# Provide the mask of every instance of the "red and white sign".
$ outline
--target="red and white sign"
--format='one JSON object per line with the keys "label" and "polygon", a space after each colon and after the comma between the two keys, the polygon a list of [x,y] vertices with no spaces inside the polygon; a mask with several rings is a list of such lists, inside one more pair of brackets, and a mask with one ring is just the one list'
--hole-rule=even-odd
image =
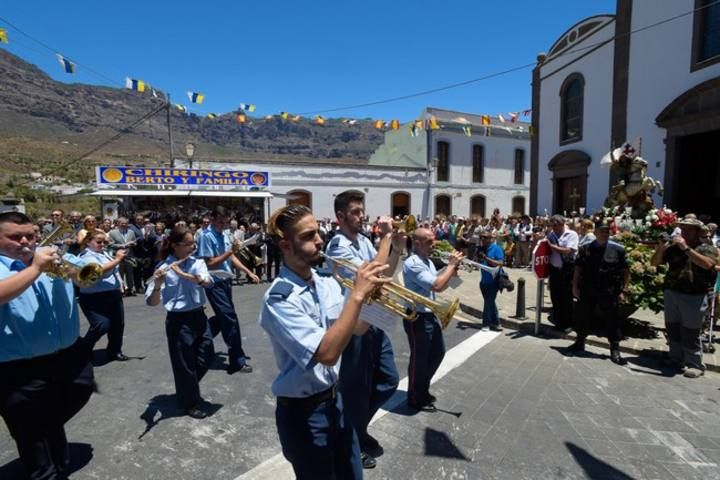
{"label": "red and white sign", "polygon": [[550,245],[547,240],[541,240],[536,246],[533,252],[533,265],[534,271],[538,279],[544,279],[548,278],[549,274],[550,257],[552,252]]}

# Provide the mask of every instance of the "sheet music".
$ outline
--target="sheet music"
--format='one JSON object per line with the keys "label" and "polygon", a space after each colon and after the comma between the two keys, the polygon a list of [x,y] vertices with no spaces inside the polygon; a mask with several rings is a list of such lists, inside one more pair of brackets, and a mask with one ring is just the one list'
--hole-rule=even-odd
{"label": "sheet music", "polygon": [[401,320],[400,316],[390,312],[384,308],[374,303],[363,305],[359,317],[362,320],[376,327],[381,329],[387,333],[391,333],[396,327]]}

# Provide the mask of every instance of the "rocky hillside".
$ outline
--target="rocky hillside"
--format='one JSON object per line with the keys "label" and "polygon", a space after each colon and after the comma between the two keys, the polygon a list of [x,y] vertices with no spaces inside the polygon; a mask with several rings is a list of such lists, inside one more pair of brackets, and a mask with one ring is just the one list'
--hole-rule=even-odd
{"label": "rocky hillside", "polygon": [[[127,133],[70,170],[62,173],[77,181],[92,178],[94,165],[98,163],[128,164],[165,162],[169,159],[167,120],[164,111],[130,129],[126,128],[144,114],[164,104],[165,100],[155,98],[148,92],[143,94],[123,89],[56,82],[38,68],[4,50],[0,51],[0,146],[0,184],[7,183],[7,177],[31,171],[46,172],[83,153],[118,133]],[[173,107],[171,117],[176,157],[181,157],[186,142],[191,141],[196,144],[196,160],[246,161],[256,159],[276,161],[320,161],[364,164],[383,139],[382,133],[374,129],[371,120],[360,121],[351,127],[336,119],[328,120],[324,126],[316,125],[307,119],[296,122],[250,118],[248,124],[238,125],[232,112],[212,120],[192,114],[184,114]]]}

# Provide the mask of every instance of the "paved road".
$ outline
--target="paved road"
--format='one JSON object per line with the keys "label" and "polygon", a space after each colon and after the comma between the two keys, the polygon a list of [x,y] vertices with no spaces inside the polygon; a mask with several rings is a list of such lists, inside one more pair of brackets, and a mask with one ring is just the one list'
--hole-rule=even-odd
{"label": "paved road", "polygon": [[[525,337],[506,331],[440,380],[432,387],[442,409],[461,413],[459,419],[450,413],[412,415],[401,406],[374,423],[371,430],[387,449],[376,470],[367,472],[367,479],[444,478],[714,478],[720,477],[720,390],[720,375],[710,374],[699,381],[667,376],[645,365],[630,364],[626,369],[615,366],[598,353],[582,357],[565,357],[561,350],[562,342]],[[214,415],[200,422],[183,416],[174,405],[174,391],[164,331],[164,310],[144,306],[139,296],[126,301],[127,318],[125,352],[137,360],[98,366],[96,373],[101,391],[67,427],[75,461],[73,479],[234,479],[243,473],[251,478],[260,464],[280,453],[274,422],[274,401],[268,388],[276,372],[268,339],[256,323],[261,297],[267,285],[235,287],[236,305],[242,305],[241,320],[244,341],[256,371],[228,376],[224,371],[222,354],[200,387],[205,398],[218,406]],[[0,429],[0,479],[13,478],[18,472],[15,448],[2,425]],[[391,334],[401,377],[406,375],[408,352],[404,333],[400,327]],[[445,332],[448,350],[477,334],[476,330],[451,327]],[[227,351],[220,337],[215,342],[219,352]],[[96,357],[102,364],[101,348]]]}

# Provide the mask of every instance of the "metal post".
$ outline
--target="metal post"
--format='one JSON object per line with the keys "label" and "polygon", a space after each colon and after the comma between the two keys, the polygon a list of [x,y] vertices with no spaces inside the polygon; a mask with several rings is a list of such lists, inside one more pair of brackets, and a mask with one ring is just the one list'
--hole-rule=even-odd
{"label": "metal post", "polygon": [[516,301],[516,309],[515,318],[521,320],[526,319],[525,310],[525,284],[526,282],[524,278],[520,277],[517,282],[518,283]]}
{"label": "metal post", "polygon": [[538,279],[537,286],[536,310],[535,327],[534,331],[535,335],[539,335],[539,330],[544,300],[544,287],[545,279]]}
{"label": "metal post", "polygon": [[175,167],[173,147],[173,141],[171,125],[171,111],[170,94],[166,93],[167,104],[166,109],[167,107],[167,122],[169,141],[170,165],[171,169]]}

